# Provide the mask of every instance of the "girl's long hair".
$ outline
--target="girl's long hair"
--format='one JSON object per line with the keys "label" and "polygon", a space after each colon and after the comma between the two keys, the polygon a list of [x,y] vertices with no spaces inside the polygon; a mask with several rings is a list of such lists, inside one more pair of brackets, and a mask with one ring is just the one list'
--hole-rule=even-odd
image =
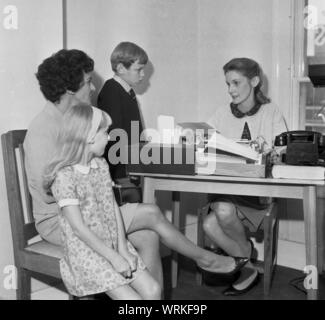
{"label": "girl's long hair", "polygon": [[[56,177],[58,171],[62,168],[80,163],[85,153],[85,149],[88,142],[88,136],[92,123],[93,111],[91,105],[79,103],[81,104],[70,107],[63,116],[63,121],[57,138],[54,152],[55,156],[48,164],[45,168],[43,176],[43,186],[46,192],[50,193],[50,189],[53,182]],[[110,118],[105,112],[102,111],[102,118],[97,131],[101,129],[107,129],[111,123]]]}
{"label": "girl's long hair", "polygon": [[251,79],[256,76],[259,77],[259,81],[258,85],[254,89],[254,93],[256,102],[260,104],[266,104],[272,101],[271,99],[265,96],[261,89],[263,83],[262,78],[263,74],[261,69],[258,63],[252,59],[246,58],[236,58],[231,60],[226,64],[224,65],[223,69],[225,74],[229,71],[235,71],[239,72],[243,75],[249,79]]}

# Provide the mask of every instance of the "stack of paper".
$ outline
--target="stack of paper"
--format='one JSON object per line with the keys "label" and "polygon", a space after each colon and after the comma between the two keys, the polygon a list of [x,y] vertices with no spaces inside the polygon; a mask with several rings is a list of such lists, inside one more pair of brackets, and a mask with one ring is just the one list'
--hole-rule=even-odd
{"label": "stack of paper", "polygon": [[[242,165],[246,165],[247,160],[245,158],[228,153],[223,151],[217,150],[217,153],[206,153],[200,150],[196,152],[195,158],[196,164],[196,172],[199,174],[209,175],[214,174],[224,175],[223,174],[229,175],[229,170],[234,173],[238,171],[234,169],[244,170],[243,169]],[[233,166],[241,165],[239,168]],[[226,170],[223,169],[226,165]]]}
{"label": "stack of paper", "polygon": [[196,160],[198,164],[203,165],[207,163],[208,162],[215,162],[234,163],[246,163],[246,159],[242,157],[233,155],[229,153],[218,151],[220,152],[214,153],[213,153],[196,152]]}
{"label": "stack of paper", "polygon": [[259,153],[251,148],[250,146],[246,145],[240,144],[232,140],[227,138],[216,132],[209,139],[206,147],[207,151],[211,153],[215,150],[220,150],[228,152],[233,154],[239,156],[256,161],[258,161],[260,157],[259,158]]}
{"label": "stack of paper", "polygon": [[311,166],[302,166],[282,165],[274,165],[272,169],[272,174],[273,178],[299,179],[312,180],[324,180],[325,176],[325,168],[323,167]]}

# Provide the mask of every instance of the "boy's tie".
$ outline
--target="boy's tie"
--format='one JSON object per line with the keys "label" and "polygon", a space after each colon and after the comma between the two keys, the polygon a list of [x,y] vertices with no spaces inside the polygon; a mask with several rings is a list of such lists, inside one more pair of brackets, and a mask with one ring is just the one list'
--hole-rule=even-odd
{"label": "boy's tie", "polygon": [[129,93],[132,99],[136,99],[136,95],[133,89],[130,89]]}

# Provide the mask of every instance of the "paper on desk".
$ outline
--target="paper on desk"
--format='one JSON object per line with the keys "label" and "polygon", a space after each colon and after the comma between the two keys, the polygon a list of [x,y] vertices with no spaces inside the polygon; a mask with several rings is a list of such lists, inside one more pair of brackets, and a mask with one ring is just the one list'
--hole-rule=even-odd
{"label": "paper on desk", "polygon": [[272,174],[273,178],[299,179],[314,180],[324,180],[325,176],[325,168],[323,167],[311,166],[302,166],[282,165],[274,165],[272,169]]}
{"label": "paper on desk", "polygon": [[260,157],[258,152],[257,152],[247,145],[243,145],[236,142],[232,140],[227,138],[216,132],[209,138],[206,148],[207,147],[209,151],[214,149],[218,149],[220,150],[229,152],[255,161],[258,161]]}

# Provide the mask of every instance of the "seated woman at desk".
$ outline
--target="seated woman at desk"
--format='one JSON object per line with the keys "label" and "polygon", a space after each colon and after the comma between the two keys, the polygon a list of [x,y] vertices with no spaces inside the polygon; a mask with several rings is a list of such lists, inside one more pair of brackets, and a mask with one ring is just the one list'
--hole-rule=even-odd
{"label": "seated woman at desk", "polygon": [[[213,126],[223,135],[228,138],[254,140],[265,150],[272,147],[272,142],[276,135],[288,130],[285,121],[276,105],[272,103],[270,99],[265,96],[261,90],[262,82],[262,72],[258,63],[248,58],[238,58],[230,60],[223,68],[228,88],[228,92],[232,99],[231,104],[218,109],[208,123]],[[219,195],[208,195],[211,203],[211,212],[206,218],[203,225],[204,230],[208,237],[230,256],[241,256],[251,258],[254,249],[252,241],[247,239],[245,232],[244,225],[252,231],[256,231],[263,219],[263,213],[268,205],[265,200],[259,197]],[[225,295],[240,295],[251,289],[259,281],[258,273],[250,261],[242,270],[238,279],[222,293]]]}

